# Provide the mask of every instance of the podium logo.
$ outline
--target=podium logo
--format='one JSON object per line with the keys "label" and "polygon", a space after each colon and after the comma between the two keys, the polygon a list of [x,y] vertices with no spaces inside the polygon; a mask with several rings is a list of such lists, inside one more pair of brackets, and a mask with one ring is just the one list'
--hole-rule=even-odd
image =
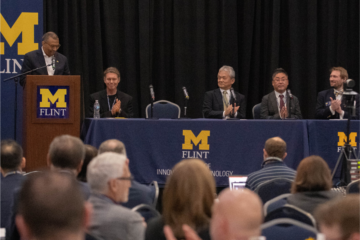
{"label": "podium logo", "polygon": [[69,118],[69,86],[38,86],[37,95],[37,118]]}
{"label": "podium logo", "polygon": [[[16,40],[21,36],[23,41],[17,43],[17,51],[18,55],[24,55],[29,52],[38,49],[38,43],[34,43],[35,36],[34,38],[35,30],[35,25],[38,25],[38,13],[26,12],[22,12],[14,23],[11,28],[1,13],[0,16],[0,25],[1,27],[0,31],[3,37],[11,48]],[[1,41],[0,46],[0,54],[3,55],[5,54],[5,43]]]}
{"label": "podium logo", "polygon": [[[338,132],[339,141],[338,142],[338,147],[346,146],[345,145],[345,144],[347,141],[347,137],[345,133],[343,132]],[[349,144],[353,147],[357,147],[356,136],[357,138],[357,132],[351,132],[349,135]]]}
{"label": "podium logo", "polygon": [[210,135],[210,131],[208,130],[202,130],[196,137],[194,134],[191,130],[183,130],[184,142],[182,145],[182,149],[185,150],[193,150],[194,146],[198,146],[198,151],[182,151],[182,158],[194,158],[207,159],[208,155],[209,155],[209,151],[205,151],[210,149],[210,146],[208,142],[208,139]]}

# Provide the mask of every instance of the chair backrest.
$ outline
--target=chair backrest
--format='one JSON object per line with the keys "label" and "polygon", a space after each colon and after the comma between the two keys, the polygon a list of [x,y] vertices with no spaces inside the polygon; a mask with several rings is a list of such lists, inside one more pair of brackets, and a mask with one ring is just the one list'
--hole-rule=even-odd
{"label": "chair backrest", "polygon": [[[153,117],[156,118],[171,118],[173,119],[180,118],[181,111],[180,107],[176,104],[166,100],[160,100],[153,103]],[[145,110],[146,118],[149,118],[151,115],[151,104],[148,104]]]}
{"label": "chair backrest", "polygon": [[253,120],[254,119],[260,119],[260,111],[261,103],[257,103],[259,104],[254,105],[252,109]]}
{"label": "chair backrest", "polygon": [[303,223],[309,225],[313,227],[316,227],[316,222],[313,216],[309,213],[295,206],[289,204],[285,204],[284,206],[267,213],[267,214],[264,219],[264,222],[268,222],[274,220],[274,219],[285,218],[289,218]]}
{"label": "chair backrest", "polygon": [[347,185],[346,190],[346,192],[347,194],[352,193],[360,193],[359,189],[360,179],[353,181]]}
{"label": "chair backrest", "polygon": [[291,180],[283,178],[274,178],[274,179],[266,181],[266,182],[260,184],[254,191],[258,194],[262,201],[264,203],[278,196],[286,193],[290,193],[292,182]]}
{"label": "chair backrest", "polygon": [[158,182],[154,180],[155,181],[152,181],[149,185],[150,187],[154,189],[154,197],[152,206],[156,209],[157,203],[158,202],[159,190]]}
{"label": "chair backrest", "polygon": [[144,217],[146,222],[147,222],[151,219],[155,217],[158,217],[162,215],[156,210],[156,209],[149,205],[145,204],[139,204],[130,210],[135,212],[135,211],[139,213]]}
{"label": "chair backrest", "polygon": [[283,206],[287,203],[287,197],[291,195],[291,193],[287,193],[276,197],[270,200],[265,203],[263,208],[264,212],[264,216],[268,215],[266,214],[268,213]]}
{"label": "chair backrest", "polygon": [[296,240],[317,239],[317,232],[316,228],[310,226],[292,219],[284,218],[279,218],[265,223],[261,226],[262,236],[266,236],[266,240],[289,240],[287,239]]}

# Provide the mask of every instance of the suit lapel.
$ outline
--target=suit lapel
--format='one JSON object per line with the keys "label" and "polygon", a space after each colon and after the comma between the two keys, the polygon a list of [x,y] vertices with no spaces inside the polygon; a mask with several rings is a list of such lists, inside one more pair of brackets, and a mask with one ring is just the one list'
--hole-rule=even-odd
{"label": "suit lapel", "polygon": [[[38,62],[40,66],[44,66],[46,65],[43,53],[41,47],[37,52],[36,56],[37,60],[37,62]],[[43,75],[48,75],[47,68],[48,67],[45,67],[39,70],[42,74]]]}
{"label": "suit lapel", "polygon": [[221,92],[220,88],[213,91],[215,91],[215,100],[218,106],[220,106],[221,110],[224,111],[223,101]]}
{"label": "suit lapel", "polygon": [[[270,93],[269,98],[269,102],[270,106],[269,107],[269,111],[270,109],[275,113],[279,113],[278,110],[278,108],[276,96],[274,91]],[[271,112],[270,110],[269,112]]]}

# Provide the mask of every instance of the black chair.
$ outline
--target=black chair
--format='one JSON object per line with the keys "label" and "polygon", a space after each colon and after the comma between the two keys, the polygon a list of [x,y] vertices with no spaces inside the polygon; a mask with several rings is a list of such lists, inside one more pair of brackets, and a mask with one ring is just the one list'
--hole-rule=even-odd
{"label": "black chair", "polygon": [[348,194],[355,193],[360,193],[359,185],[360,183],[360,179],[353,181],[347,185],[346,189],[346,193]]}
{"label": "black chair", "polygon": [[309,225],[313,227],[316,227],[316,222],[313,216],[309,213],[295,206],[288,204],[284,205],[284,206],[267,213],[267,214],[264,219],[264,222],[269,222],[276,219],[283,218],[289,218],[303,223]]}
{"label": "black chair", "polygon": [[147,222],[151,219],[155,217],[158,217],[162,215],[156,210],[156,209],[149,205],[145,204],[140,204],[131,209],[131,211],[137,212],[141,214],[145,219],[146,223]]}
{"label": "black chair", "polygon": [[286,193],[276,197],[270,200],[265,203],[263,208],[264,212],[264,216],[266,216],[269,212],[274,211],[274,210],[284,206],[286,203],[287,205],[287,197],[291,195],[290,193]]}
{"label": "black chair", "polygon": [[253,119],[260,119],[260,115],[261,103],[257,103],[259,104],[254,105],[252,109],[252,111]]}
{"label": "black chair", "polygon": [[156,209],[157,203],[158,202],[159,190],[158,182],[154,180],[155,181],[153,181],[148,185],[152,188],[153,188],[154,193],[154,197],[152,206]]}
{"label": "black chair", "polygon": [[262,236],[266,236],[266,240],[298,240],[317,239],[318,232],[315,228],[298,221],[292,219],[284,218],[279,218],[265,223],[261,226]]}
{"label": "black chair", "polygon": [[[153,103],[153,117],[156,118],[167,118],[176,119],[180,118],[181,111],[180,107],[176,104],[166,100],[160,100]],[[145,110],[146,118],[149,118],[151,115],[151,104],[147,105],[147,106]]]}
{"label": "black chair", "polygon": [[292,183],[293,182],[288,179],[282,178],[274,178],[276,179],[269,180],[265,182],[260,184],[254,191],[258,194],[262,201],[264,203],[278,196],[286,193],[290,193],[290,191]]}

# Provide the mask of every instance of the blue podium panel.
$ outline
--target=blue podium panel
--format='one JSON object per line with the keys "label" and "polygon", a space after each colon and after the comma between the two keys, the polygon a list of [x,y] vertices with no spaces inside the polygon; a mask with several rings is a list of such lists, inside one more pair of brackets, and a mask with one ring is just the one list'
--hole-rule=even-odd
{"label": "blue podium panel", "polygon": [[86,119],[83,125],[82,138],[85,143],[98,147],[104,141],[110,139],[117,139],[124,142],[130,162],[130,169],[136,180],[142,183],[149,183],[154,180],[164,185],[167,176],[171,174],[172,167],[181,160],[187,158],[200,158],[206,162],[216,180],[217,186],[228,186],[228,175],[248,174],[260,169],[263,158],[263,149],[265,141],[269,138],[279,136],[287,142],[288,150],[288,155],[285,160],[287,165],[295,169],[300,161],[309,154],[307,126],[307,121],[280,121],[246,120],[234,121],[198,119],[188,120],[156,120],[134,119]]}
{"label": "blue podium panel", "polygon": [[[325,159],[332,171],[335,166],[341,151],[341,147],[343,146],[347,139],[346,134],[347,120],[313,120],[308,122],[309,144],[309,151],[310,155],[318,155]],[[350,126],[350,143],[354,148],[358,155],[358,145],[357,141],[359,134],[360,124],[360,120],[352,120]],[[335,177],[339,176],[337,174]]]}

